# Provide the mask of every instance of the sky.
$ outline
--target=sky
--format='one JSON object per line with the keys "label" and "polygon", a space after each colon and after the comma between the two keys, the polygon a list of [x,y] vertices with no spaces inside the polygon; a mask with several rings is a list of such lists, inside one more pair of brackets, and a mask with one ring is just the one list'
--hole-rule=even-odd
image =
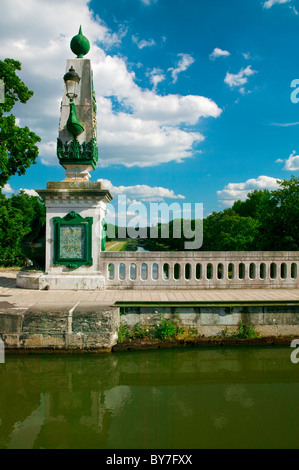
{"label": "sky", "polygon": [[99,163],[90,181],[101,181],[114,197],[126,195],[130,203],[153,202],[203,204],[204,216],[231,206],[236,199],[244,200],[249,192],[258,189],[274,189],[278,187],[277,181],[299,174],[299,0],[67,0],[0,0],[0,61],[9,56],[22,62],[22,71],[18,74],[35,95],[25,104],[17,104],[13,110],[20,126],[27,126],[41,137],[38,163],[27,170],[26,175],[12,177],[3,191],[9,196],[24,188],[32,194],[37,189],[44,189],[48,181],[64,180],[64,170],[59,164],[56,154],[56,145],[66,60],[73,57],[69,44],[81,25],[92,46],[87,56],[92,63],[97,104]]}

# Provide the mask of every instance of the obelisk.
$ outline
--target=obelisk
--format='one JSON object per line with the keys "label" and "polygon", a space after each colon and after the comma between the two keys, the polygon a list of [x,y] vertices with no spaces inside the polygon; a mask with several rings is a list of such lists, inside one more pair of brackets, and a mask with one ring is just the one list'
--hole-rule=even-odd
{"label": "obelisk", "polygon": [[101,183],[89,181],[91,171],[95,170],[98,160],[96,106],[95,94],[93,84],[93,76],[90,60],[83,57],[89,52],[90,44],[87,38],[83,35],[81,26],[79,32],[71,41],[71,49],[77,57],[67,60],[66,69],[64,77],[64,90],[62,99],[57,144],[57,154],[59,162],[65,170],[65,177],[63,181],[57,182],[48,182],[46,190],[37,190],[38,194],[45,199],[46,209],[46,227],[45,272],[40,274],[24,273],[18,277],[18,287],[41,289],[105,289],[105,277],[101,271],[101,253],[105,248],[105,220],[106,204],[113,198],[108,190],[104,189]]}

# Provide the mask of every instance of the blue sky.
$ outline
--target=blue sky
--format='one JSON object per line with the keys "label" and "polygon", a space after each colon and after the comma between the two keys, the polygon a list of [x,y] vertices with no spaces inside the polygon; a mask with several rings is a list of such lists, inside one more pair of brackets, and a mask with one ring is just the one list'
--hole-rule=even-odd
{"label": "blue sky", "polygon": [[2,0],[0,7],[1,58],[12,57],[23,62],[21,76],[35,94],[27,105],[17,105],[14,112],[23,127],[27,125],[42,137],[39,162],[28,170],[25,176],[12,178],[5,190],[8,195],[22,188],[29,190],[45,188],[47,182],[64,179],[64,170],[59,166],[55,151],[61,98],[66,59],[73,57],[68,44],[82,23],[83,32],[90,40],[92,47],[87,57],[92,60],[98,108],[99,166],[92,174],[92,181],[102,180],[113,195],[126,194],[130,201],[152,201],[204,203],[204,215],[231,206],[234,200],[245,198],[247,193],[255,189],[275,189],[277,179],[288,179],[299,170],[299,104],[291,102],[291,82],[299,77],[299,1],[295,0],[100,0],[31,0],[27,2]]}

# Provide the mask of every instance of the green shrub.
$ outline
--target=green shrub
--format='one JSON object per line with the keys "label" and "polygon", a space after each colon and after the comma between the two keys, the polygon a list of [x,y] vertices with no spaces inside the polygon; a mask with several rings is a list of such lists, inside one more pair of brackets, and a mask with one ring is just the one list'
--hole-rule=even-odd
{"label": "green shrub", "polygon": [[246,339],[257,338],[258,336],[258,334],[255,329],[254,325],[247,325],[245,324],[241,321],[239,325],[238,333],[235,336],[238,338],[242,339]]}
{"label": "green shrub", "polygon": [[133,339],[132,338],[132,333],[130,329],[127,325],[123,325],[119,327],[118,334],[118,343],[121,343],[127,340]]}
{"label": "green shrub", "polygon": [[[134,327],[129,327],[128,325],[124,325],[120,326],[118,333],[118,344],[127,341],[131,341],[135,339],[145,339],[165,341],[174,339],[176,336],[184,333],[185,329],[174,322],[166,319],[162,319],[160,324],[156,324],[151,328],[148,326],[142,327],[140,323],[135,324]],[[192,330],[192,336],[195,336],[195,332]]]}
{"label": "green shrub", "polygon": [[258,338],[259,336],[258,332],[255,329],[254,325],[245,325],[241,319],[238,329],[237,333],[229,333],[228,327],[225,328],[221,333],[221,337],[225,338],[229,338],[246,339]]}
{"label": "green shrub", "polygon": [[133,332],[133,337],[137,339],[144,339],[144,338],[149,336],[149,329],[144,328],[139,324],[141,323],[136,323],[138,324],[134,325]]}
{"label": "green shrub", "polygon": [[162,319],[161,323],[156,325],[155,326],[155,330],[154,334],[156,338],[163,341],[165,340],[174,339],[178,334],[182,334],[184,332],[184,328],[180,327],[173,321],[168,320],[166,319]]}

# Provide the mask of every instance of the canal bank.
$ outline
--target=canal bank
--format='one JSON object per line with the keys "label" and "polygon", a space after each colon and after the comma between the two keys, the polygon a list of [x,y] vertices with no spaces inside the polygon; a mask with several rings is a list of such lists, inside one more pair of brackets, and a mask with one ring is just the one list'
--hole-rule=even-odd
{"label": "canal bank", "polygon": [[181,305],[171,306],[166,303],[147,306],[138,304],[128,307],[120,304],[102,305],[96,302],[78,302],[74,304],[69,302],[49,303],[38,303],[27,309],[10,308],[0,309],[0,337],[3,341],[7,352],[12,351],[38,352],[47,351],[86,352],[105,352],[125,350],[214,345],[245,345],[290,344],[293,338],[299,337],[299,304],[274,303],[247,305],[211,305],[204,303],[195,306]]}
{"label": "canal bank", "polygon": [[[15,282],[16,272],[0,272],[0,337],[4,343],[6,351],[64,351],[69,352],[92,351],[103,352],[119,350],[123,347],[132,348],[148,348],[211,344],[242,344],[245,338],[237,337],[241,325],[252,328],[254,338],[247,338],[256,344],[289,343],[292,338],[299,338],[299,289],[240,289],[187,291],[178,289],[163,291],[157,290],[61,291],[36,291],[17,288]],[[163,321],[172,322],[191,334],[169,342],[153,340],[146,338],[122,338],[123,346],[119,345],[119,333],[121,329],[132,330],[152,330]]]}

